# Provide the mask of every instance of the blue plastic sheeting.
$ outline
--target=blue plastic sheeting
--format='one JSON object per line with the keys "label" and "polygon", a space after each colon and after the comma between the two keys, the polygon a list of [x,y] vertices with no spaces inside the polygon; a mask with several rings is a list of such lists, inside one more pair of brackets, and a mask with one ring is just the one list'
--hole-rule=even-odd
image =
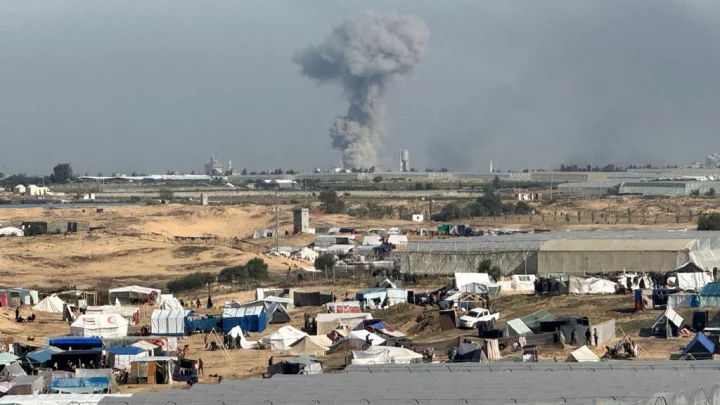
{"label": "blue plastic sheeting", "polygon": [[205,319],[197,317],[186,318],[186,331],[192,331],[198,328],[204,331],[209,331],[213,329],[219,329],[219,324],[223,318],[216,316]]}
{"label": "blue plastic sheeting", "polygon": [[264,331],[267,325],[266,311],[263,305],[258,307],[236,308],[226,308],[223,313],[222,318],[223,331],[227,333],[234,327],[239,325],[243,331],[256,332],[260,332]]}
{"label": "blue plastic sheeting", "polygon": [[702,333],[697,333],[695,337],[686,347],[683,352],[684,356],[690,353],[702,353],[704,348],[706,354],[713,354],[715,349],[715,344],[711,341]]}
{"label": "blue plastic sheeting", "polygon": [[93,345],[98,346],[102,346],[102,341],[100,338],[90,337],[63,337],[59,338],[54,338],[49,340],[49,345],[56,346],[88,346]]}
{"label": "blue plastic sheeting", "polygon": [[388,327],[382,322],[378,322],[374,324],[371,326],[375,329],[385,329]]}
{"label": "blue plastic sheeting", "polygon": [[709,283],[704,286],[701,291],[700,296],[703,297],[720,297],[720,283],[718,282],[712,282],[714,283]]}
{"label": "blue plastic sheeting", "polygon": [[108,377],[85,377],[81,378],[51,379],[50,392],[79,393],[87,393],[87,394],[100,392],[109,388],[110,380]]}
{"label": "blue plastic sheeting", "polygon": [[45,363],[51,359],[52,354],[64,351],[55,347],[44,347],[28,353],[24,356],[30,360],[37,363]]}

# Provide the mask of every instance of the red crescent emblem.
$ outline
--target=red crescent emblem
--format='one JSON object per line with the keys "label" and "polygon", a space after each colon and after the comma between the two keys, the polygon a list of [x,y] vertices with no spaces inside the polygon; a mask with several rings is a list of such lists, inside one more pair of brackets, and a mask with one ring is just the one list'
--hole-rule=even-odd
{"label": "red crescent emblem", "polygon": [[107,321],[110,323],[116,323],[116,321],[115,316],[111,316],[109,317],[108,317]]}

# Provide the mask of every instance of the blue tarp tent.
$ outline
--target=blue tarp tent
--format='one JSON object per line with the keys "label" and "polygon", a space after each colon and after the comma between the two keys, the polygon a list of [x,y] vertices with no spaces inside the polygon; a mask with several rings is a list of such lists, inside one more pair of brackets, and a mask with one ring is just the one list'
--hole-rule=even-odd
{"label": "blue tarp tent", "polygon": [[693,339],[686,347],[683,352],[683,356],[687,356],[689,353],[694,358],[699,360],[704,359],[711,359],[715,349],[715,344],[708,339],[703,333],[697,333]]}
{"label": "blue tarp tent", "polygon": [[195,315],[194,314],[189,316],[185,318],[186,328],[186,332],[188,333],[197,329],[208,332],[213,329],[219,330],[219,325],[222,319],[221,317],[213,315],[207,317]]}
{"label": "blue tarp tent", "polygon": [[52,354],[62,352],[63,350],[56,347],[50,346],[46,346],[38,349],[32,352],[26,353],[24,357],[28,360],[28,362],[40,364],[42,366],[51,359]]}
{"label": "blue tarp tent", "polygon": [[243,331],[256,332],[260,332],[264,331],[267,325],[266,312],[264,305],[258,305],[260,306],[241,308],[225,308],[222,315],[222,321],[223,331],[227,333],[234,327],[239,325]]}
{"label": "blue tarp tent", "polygon": [[89,350],[94,348],[103,346],[102,340],[100,338],[92,337],[58,337],[56,338],[51,338],[48,343],[50,346],[54,346],[64,350],[67,350],[71,348],[74,350]]}
{"label": "blue tarp tent", "polygon": [[53,393],[72,393],[83,394],[102,393],[109,389],[110,383],[110,377],[98,376],[96,377],[70,378],[52,378],[49,390]]}

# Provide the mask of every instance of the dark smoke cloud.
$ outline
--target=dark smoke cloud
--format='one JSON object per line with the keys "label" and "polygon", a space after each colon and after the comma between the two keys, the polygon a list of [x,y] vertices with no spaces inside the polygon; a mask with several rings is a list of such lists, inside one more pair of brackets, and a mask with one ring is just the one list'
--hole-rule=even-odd
{"label": "dark smoke cloud", "polygon": [[368,12],[357,18],[349,19],[335,29],[325,41],[316,46],[309,47],[298,53],[292,60],[300,66],[302,74],[319,82],[339,82],[349,103],[347,115],[336,118],[329,131],[333,147],[343,151],[343,165],[349,168],[366,168],[376,165],[378,161],[378,148],[385,133],[384,118],[385,109],[384,96],[388,84],[394,77],[410,74],[424,52],[429,36],[425,23],[418,17],[393,14],[377,14]]}

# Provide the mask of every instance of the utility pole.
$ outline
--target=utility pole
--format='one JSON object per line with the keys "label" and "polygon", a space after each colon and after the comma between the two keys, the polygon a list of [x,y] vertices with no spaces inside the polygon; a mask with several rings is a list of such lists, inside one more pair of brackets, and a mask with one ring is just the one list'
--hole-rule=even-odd
{"label": "utility pole", "polygon": [[279,208],[277,204],[275,205],[276,217],[276,250],[279,254]]}

